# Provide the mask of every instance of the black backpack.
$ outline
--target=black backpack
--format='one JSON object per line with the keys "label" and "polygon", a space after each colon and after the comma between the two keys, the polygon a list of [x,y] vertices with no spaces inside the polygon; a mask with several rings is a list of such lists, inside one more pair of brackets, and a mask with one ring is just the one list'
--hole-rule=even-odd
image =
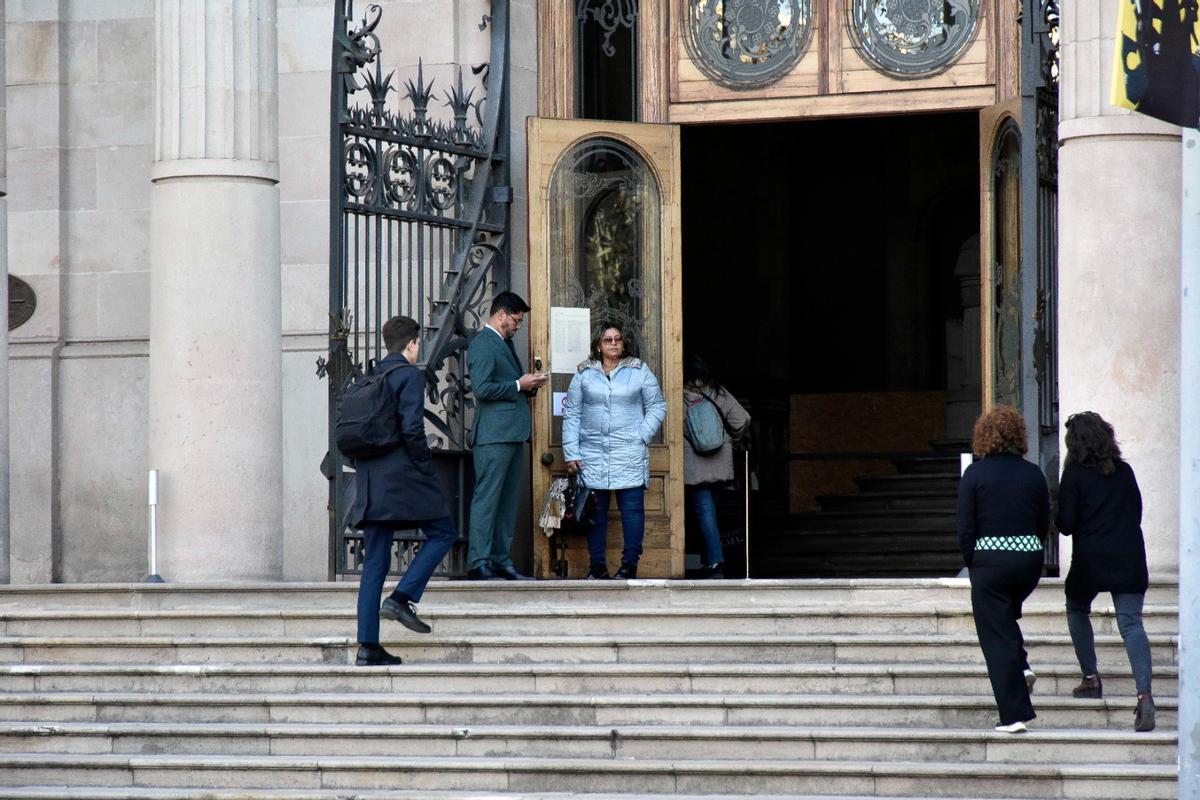
{"label": "black backpack", "polygon": [[335,428],[335,439],[338,449],[350,459],[369,459],[384,455],[396,449],[402,442],[396,397],[387,381],[387,375],[404,364],[396,364],[384,371],[354,376],[344,392]]}

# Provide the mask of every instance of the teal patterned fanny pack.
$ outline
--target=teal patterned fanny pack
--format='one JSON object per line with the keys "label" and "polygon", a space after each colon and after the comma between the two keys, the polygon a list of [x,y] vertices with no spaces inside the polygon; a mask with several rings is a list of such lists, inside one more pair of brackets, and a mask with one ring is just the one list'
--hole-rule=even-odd
{"label": "teal patterned fanny pack", "polygon": [[1041,541],[1036,535],[1018,535],[1014,536],[987,536],[979,538],[975,545],[975,550],[1019,552],[1040,552],[1043,548]]}

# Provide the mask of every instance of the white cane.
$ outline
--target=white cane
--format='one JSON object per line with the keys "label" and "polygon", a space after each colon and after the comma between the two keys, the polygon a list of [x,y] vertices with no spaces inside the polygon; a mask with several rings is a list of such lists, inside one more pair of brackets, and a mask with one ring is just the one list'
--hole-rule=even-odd
{"label": "white cane", "polygon": [[744,529],[745,531],[744,539],[745,549],[745,578],[748,582],[750,578],[750,547],[749,543],[750,535],[750,511],[749,507],[750,489],[750,479],[749,460],[748,448],[744,452],[744,467],[745,501],[744,505],[745,511]]}

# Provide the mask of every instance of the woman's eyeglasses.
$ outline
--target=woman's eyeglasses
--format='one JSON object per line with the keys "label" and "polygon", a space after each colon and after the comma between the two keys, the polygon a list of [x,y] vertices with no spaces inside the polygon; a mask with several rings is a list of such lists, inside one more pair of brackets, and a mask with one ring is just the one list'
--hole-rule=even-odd
{"label": "woman's eyeglasses", "polygon": [[623,343],[623,337],[618,335],[619,336],[614,336],[604,337],[600,340],[604,344],[618,344]]}

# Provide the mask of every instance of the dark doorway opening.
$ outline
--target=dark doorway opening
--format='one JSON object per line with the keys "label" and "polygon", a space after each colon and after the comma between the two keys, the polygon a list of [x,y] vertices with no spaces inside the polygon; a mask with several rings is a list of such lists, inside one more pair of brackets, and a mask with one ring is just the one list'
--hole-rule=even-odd
{"label": "dark doorway opening", "polygon": [[[890,564],[889,559],[831,555],[821,549],[855,513],[878,528],[896,527],[879,513],[904,502],[888,491],[882,508],[859,509],[852,496],[865,493],[860,477],[905,471],[891,457],[941,451],[943,462],[952,461],[978,410],[979,355],[979,144],[976,112],[690,127],[682,133],[684,350],[701,355],[752,414],[751,567],[757,575],[952,574],[949,556]],[[721,492],[721,520],[729,551],[738,551],[744,492]],[[950,486],[945,480],[907,503],[945,502]],[[866,551],[881,542],[854,539]],[[947,522],[937,510],[934,528]]]}

